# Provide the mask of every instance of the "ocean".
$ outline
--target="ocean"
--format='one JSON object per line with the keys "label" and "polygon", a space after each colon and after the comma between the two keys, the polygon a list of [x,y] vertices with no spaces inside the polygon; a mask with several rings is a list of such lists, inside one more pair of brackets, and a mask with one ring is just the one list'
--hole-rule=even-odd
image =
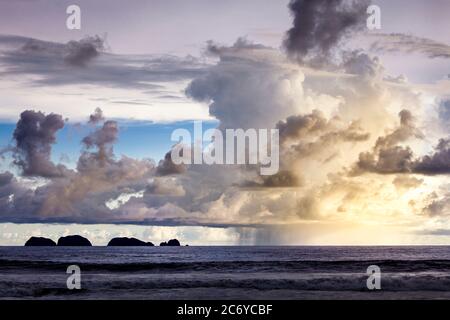
{"label": "ocean", "polygon": [[[336,247],[296,246],[266,247],[252,246],[192,247],[0,247],[0,299],[198,299],[437,299],[450,299],[450,246]],[[69,290],[66,283],[69,276],[66,272],[69,265],[78,265],[81,271],[81,290]],[[380,289],[369,290],[367,286],[367,268],[373,264],[380,268]]]}

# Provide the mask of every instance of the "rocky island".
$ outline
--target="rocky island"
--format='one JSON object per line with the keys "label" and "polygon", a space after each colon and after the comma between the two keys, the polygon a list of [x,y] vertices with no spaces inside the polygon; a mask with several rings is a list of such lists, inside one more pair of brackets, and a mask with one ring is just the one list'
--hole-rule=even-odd
{"label": "rocky island", "polygon": [[56,246],[56,243],[52,240],[47,238],[41,237],[32,237],[26,241],[25,246]]}
{"label": "rocky island", "polygon": [[154,246],[154,244],[150,242],[145,242],[135,238],[119,237],[117,238],[115,238],[111,239],[107,245],[108,246]]}
{"label": "rocky island", "polygon": [[180,242],[176,239],[172,239],[167,242],[164,242],[160,243],[160,246],[180,246]]}
{"label": "rocky island", "polygon": [[[56,243],[52,240],[48,238],[40,237],[31,237],[26,241],[25,246],[92,246],[91,242],[86,238],[79,235],[70,235],[61,237],[60,237]],[[111,247],[118,246],[146,246],[150,247],[155,245],[151,242],[146,242],[135,238],[121,237],[112,238],[108,243],[107,246]],[[160,246],[181,246],[179,240],[175,239],[168,240],[170,241],[160,243]]]}
{"label": "rocky island", "polygon": [[58,238],[57,246],[92,246],[91,242],[87,239],[79,235],[72,235],[68,236]]}

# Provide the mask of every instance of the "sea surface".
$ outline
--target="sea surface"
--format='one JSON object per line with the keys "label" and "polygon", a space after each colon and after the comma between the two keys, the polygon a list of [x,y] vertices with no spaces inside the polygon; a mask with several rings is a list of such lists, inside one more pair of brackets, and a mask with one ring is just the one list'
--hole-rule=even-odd
{"label": "sea surface", "polygon": [[[385,247],[236,247],[192,247],[0,247],[0,299],[450,299],[450,247],[445,246]],[[69,276],[66,272],[69,265],[78,265],[81,270],[81,290],[69,290],[66,283]],[[377,265],[381,271],[381,290],[368,290],[367,285],[367,267]]]}

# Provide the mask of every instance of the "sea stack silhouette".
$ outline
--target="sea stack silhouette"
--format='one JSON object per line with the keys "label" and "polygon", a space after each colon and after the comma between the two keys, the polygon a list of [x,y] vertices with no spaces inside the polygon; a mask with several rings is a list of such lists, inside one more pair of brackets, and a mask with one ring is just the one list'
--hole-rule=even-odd
{"label": "sea stack silhouette", "polygon": [[110,240],[107,246],[154,246],[154,244],[150,242],[145,242],[135,238],[119,237],[118,237]]}
{"label": "sea stack silhouette", "polygon": [[79,235],[68,235],[70,236],[61,237],[58,239],[57,246],[92,246],[91,242],[87,239]]}
{"label": "sea stack silhouette", "polygon": [[34,237],[34,236],[32,237],[26,241],[25,246],[56,246],[56,243],[51,239],[43,237]]}
{"label": "sea stack silhouette", "polygon": [[160,243],[160,246],[180,246],[180,242],[176,239],[172,239],[167,242],[164,242]]}

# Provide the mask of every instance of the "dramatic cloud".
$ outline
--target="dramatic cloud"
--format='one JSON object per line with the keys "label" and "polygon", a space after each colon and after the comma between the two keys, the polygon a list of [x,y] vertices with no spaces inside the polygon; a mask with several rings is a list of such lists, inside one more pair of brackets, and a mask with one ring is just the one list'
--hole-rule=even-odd
{"label": "dramatic cloud", "polygon": [[157,174],[162,176],[174,174],[180,174],[185,172],[187,167],[183,164],[177,165],[172,161],[171,155],[171,151],[170,151],[165,154],[165,155],[164,159],[159,162],[157,169]]}
{"label": "dramatic cloud", "polygon": [[275,50],[266,48],[258,48],[254,45],[240,40],[231,48],[215,47],[214,53],[218,55],[220,60],[216,65],[211,67],[204,76],[197,78],[191,82],[186,90],[187,95],[198,101],[209,103],[209,114],[219,120],[221,129],[232,128],[274,128],[277,121],[298,112],[298,102],[302,95],[302,83],[304,76],[301,71],[292,66],[284,66],[280,63],[278,54]]}
{"label": "dramatic cloud", "polygon": [[412,137],[423,138],[422,133],[417,128],[415,123],[415,119],[412,114],[409,110],[403,110],[399,113],[400,121],[400,127],[395,130],[391,133],[385,136],[378,139],[376,143],[375,148],[379,150],[388,148],[392,147],[401,142],[403,142]]}
{"label": "dramatic cloud", "polygon": [[[371,78],[375,78],[380,75],[384,71],[380,61],[377,57],[372,57],[365,53],[358,50],[348,51],[344,52],[342,57],[343,61],[341,66],[345,72],[352,74],[362,75]],[[389,79],[392,81],[402,81],[402,77],[394,79]]]}
{"label": "dramatic cloud", "polygon": [[[101,52],[105,50],[105,45],[104,40],[98,36],[86,37],[78,41],[70,41],[65,45],[56,43],[48,42],[30,38],[15,37],[11,36],[2,36],[0,39],[0,43],[18,43],[24,42],[15,52],[19,55],[38,58],[39,57],[41,61],[45,59],[57,58],[61,58],[64,63],[71,66],[81,67],[85,67],[90,61],[99,56]],[[54,63],[58,63],[60,59],[55,59]],[[8,55],[8,50],[6,53],[6,58]]]}
{"label": "dramatic cloud", "polygon": [[292,116],[288,117],[285,121],[280,121],[277,125],[277,129],[279,130],[281,143],[282,142],[288,139],[296,139],[306,134],[313,133],[321,132],[327,127],[328,123],[327,121],[321,112],[316,109],[314,112],[308,115],[302,116]]}
{"label": "dramatic cloud", "polygon": [[339,141],[356,142],[367,141],[371,135],[369,133],[365,133],[357,122],[353,122],[349,125],[341,129],[342,123],[338,117],[328,120],[325,117],[320,111],[314,110],[311,114],[294,116],[290,116],[284,121],[280,121],[277,125],[280,135],[280,141],[283,143],[295,140],[300,141],[309,136],[314,136],[319,139],[315,142],[323,142],[319,146],[311,142],[297,145],[296,148],[303,150],[305,155],[311,154],[307,150],[315,147],[318,150],[322,149],[326,143],[332,144]]}
{"label": "dramatic cloud", "polygon": [[79,41],[71,41],[66,44],[67,52],[64,57],[64,59],[67,63],[75,66],[79,66],[84,67],[91,60],[95,58],[103,51],[105,47],[104,40],[98,36],[84,38]]}
{"label": "dramatic cloud", "polygon": [[21,183],[15,179],[7,172],[2,174],[0,178],[1,182],[0,202],[2,206],[2,220],[22,222],[53,221],[75,221],[88,223],[102,220],[107,223],[109,219],[114,220],[105,204],[110,199],[125,193],[134,192],[145,189],[147,179],[154,174],[154,162],[147,160],[136,160],[124,156],[116,161],[113,150],[113,143],[117,140],[118,126],[114,121],[106,121],[83,139],[85,147],[79,159],[76,171],[67,170],[60,165],[56,166],[49,160],[51,155],[51,146],[56,140],[55,134],[64,124],[61,116],[53,114],[47,115],[39,112],[25,111],[17,124],[14,136],[17,141],[17,154],[14,162],[23,167],[23,175],[49,178],[48,182],[35,188],[29,188],[25,182]]}
{"label": "dramatic cloud", "polygon": [[427,155],[414,164],[414,171],[419,173],[426,174],[450,174],[450,139],[441,139],[435,149],[433,155]]}
{"label": "dramatic cloud", "polygon": [[371,46],[371,50],[382,53],[396,52],[407,53],[417,53],[422,54],[430,58],[441,58],[446,59],[450,58],[450,45],[433,40],[412,35],[398,33],[386,34],[379,33],[381,34],[373,34],[368,35],[375,40]]}
{"label": "dramatic cloud", "polygon": [[[355,145],[369,140],[371,134],[363,131],[358,121],[354,121],[349,124],[342,121],[339,117],[335,117],[328,119],[319,110],[315,110],[310,114],[291,116],[277,124],[280,133],[281,153],[281,167],[290,174],[289,175],[283,174],[281,182],[285,181],[286,176],[289,178],[287,182],[294,181],[299,185],[298,181],[308,180],[304,177],[313,176],[315,180],[322,173],[305,172],[304,168],[319,166],[324,168],[325,171],[329,170],[334,171],[330,167],[325,169],[329,165],[337,165],[336,170],[339,166],[340,151],[346,148],[351,148]],[[269,177],[269,182],[279,182],[277,177]],[[274,184],[266,181],[265,185],[272,185]]]}
{"label": "dramatic cloud", "polygon": [[[287,35],[285,46],[292,60],[277,49],[239,39],[231,47],[208,41],[205,60],[211,62],[207,65],[194,58],[116,55],[106,52],[102,43],[93,38],[66,44],[53,43],[14,37],[0,36],[0,43],[8,48],[1,50],[2,75],[33,78],[33,86],[87,84],[137,89],[160,90],[164,82],[191,81],[184,92],[192,104],[208,108],[211,116],[217,120],[219,129],[280,129],[280,171],[273,176],[260,176],[258,165],[174,165],[169,151],[157,165],[151,160],[116,156],[113,149],[120,133],[118,122],[105,118],[101,109],[95,110],[83,128],[89,131],[81,141],[83,147],[75,169],[58,173],[59,166],[51,162],[51,151],[62,116],[31,114],[39,120],[19,122],[16,131],[20,132],[34,125],[34,129],[16,139],[14,159],[22,170],[15,176],[8,172],[0,174],[0,221],[21,223],[28,222],[136,224],[174,226],[207,226],[236,228],[239,239],[254,239],[263,243],[278,243],[292,235],[295,240],[308,238],[311,229],[325,239],[342,226],[358,229],[358,236],[365,235],[367,221],[374,226],[376,240],[380,229],[388,225],[414,226],[429,219],[434,223],[448,212],[448,194],[445,183],[449,172],[449,138],[443,138],[433,150],[429,145],[443,136],[429,122],[437,117],[435,101],[442,101],[437,112],[443,123],[448,120],[446,98],[423,93],[423,86],[413,86],[401,77],[386,77],[381,60],[361,50],[341,51],[341,42],[358,29],[365,17],[366,2],[332,0],[298,1],[289,4],[294,16],[294,25]],[[332,60],[335,51],[339,51],[339,64],[331,68],[309,68]],[[431,192],[443,186],[441,190],[430,197]],[[160,95],[173,99],[161,90]],[[134,103],[143,104],[138,98]]]}
{"label": "dramatic cloud", "polygon": [[0,62],[2,66],[0,73],[3,77],[25,75],[34,75],[39,77],[34,79],[32,85],[51,86],[82,84],[96,85],[112,87],[140,89],[150,90],[155,89],[160,90],[161,86],[156,85],[172,81],[188,80],[200,75],[205,67],[203,63],[192,57],[181,58],[168,55],[159,56],[125,55],[112,54],[104,51],[105,47],[104,40],[97,36],[87,37],[78,41],[71,41],[66,44],[16,36],[0,35]]}
{"label": "dramatic cloud", "polygon": [[[134,224],[269,228],[275,225],[286,226],[304,221],[315,222],[346,220],[361,212],[365,215],[376,213],[380,204],[394,200],[381,197],[385,188],[411,185],[413,181],[376,180],[372,181],[364,175],[348,176],[345,170],[349,163],[357,162],[360,152],[373,153],[376,168],[380,150],[388,150],[422,136],[410,111],[401,111],[399,128],[389,130],[397,119],[385,109],[399,107],[407,100],[415,109],[414,98],[406,89],[397,90],[383,82],[383,69],[379,61],[360,52],[348,53],[342,73],[319,73],[310,71],[290,62],[276,50],[249,43],[241,39],[230,47],[209,45],[209,51],[219,60],[190,83],[185,92],[191,97],[208,104],[211,113],[219,122],[219,129],[233,128],[278,128],[280,133],[280,170],[277,175],[262,177],[255,166],[213,166],[203,165],[177,166],[172,162],[169,151],[156,167],[151,160],[138,160],[127,157],[115,158],[113,147],[118,138],[119,131],[116,121],[107,120],[99,108],[88,118],[90,132],[82,141],[84,148],[79,158],[76,170],[33,189],[13,179],[3,193],[1,217],[3,221],[26,222],[128,223]],[[376,191],[377,196],[373,203],[364,203]]]}
{"label": "dramatic cloud", "polygon": [[353,170],[353,174],[359,174],[365,171],[383,174],[402,173],[416,173],[428,175],[445,174],[450,174],[450,139],[440,139],[432,154],[421,157],[415,156],[412,149],[408,146],[402,146],[398,144],[406,141],[411,138],[424,139],[423,135],[416,127],[414,119],[410,111],[404,110],[400,114],[400,127],[395,130],[391,133],[383,137],[379,137],[374,147],[372,152],[364,152],[359,155],[359,160]]}
{"label": "dramatic cloud", "polygon": [[334,48],[344,39],[360,28],[366,20],[366,11],[369,1],[322,0],[291,0],[289,7],[294,17],[293,26],[287,33],[284,44],[287,50],[288,54],[302,61],[309,60],[318,61],[329,56]]}
{"label": "dramatic cloud", "polygon": [[413,151],[408,147],[399,146],[398,144],[406,141],[411,138],[423,138],[422,133],[417,129],[411,112],[407,110],[403,110],[399,113],[400,121],[400,126],[390,134],[378,138],[372,152],[364,152],[359,155],[359,159],[352,173],[357,174],[366,171],[384,174],[412,172],[413,162]]}
{"label": "dramatic cloud", "polygon": [[66,168],[60,165],[56,166],[51,160],[51,152],[52,146],[56,141],[56,135],[57,131],[64,127],[64,119],[59,115],[54,114],[46,115],[40,112],[36,112],[31,110],[27,110],[22,113],[16,127],[13,136],[16,144],[14,150],[14,163],[21,168],[25,176],[55,177],[62,176]]}
{"label": "dramatic cloud", "polygon": [[98,152],[84,152],[82,155],[78,164],[79,170],[86,166],[90,166],[92,158],[95,158],[96,162],[103,164],[109,160],[113,158],[113,151],[112,144],[117,140],[118,132],[119,131],[117,122],[113,121],[105,121],[103,126],[84,138],[82,141],[85,146],[87,150],[94,148],[96,148]]}

